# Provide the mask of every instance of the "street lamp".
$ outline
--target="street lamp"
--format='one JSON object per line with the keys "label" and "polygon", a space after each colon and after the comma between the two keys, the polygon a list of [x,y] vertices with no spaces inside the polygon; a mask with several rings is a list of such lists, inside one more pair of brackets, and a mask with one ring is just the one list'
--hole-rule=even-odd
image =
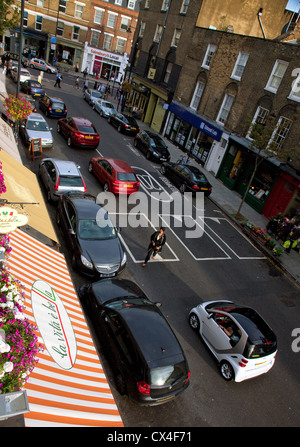
{"label": "street lamp", "polygon": [[20,32],[19,52],[18,69],[17,83],[16,94],[16,98],[20,97],[19,96],[20,90],[20,75],[21,65],[21,61],[23,50],[23,32],[24,12],[24,0],[21,0],[21,13]]}

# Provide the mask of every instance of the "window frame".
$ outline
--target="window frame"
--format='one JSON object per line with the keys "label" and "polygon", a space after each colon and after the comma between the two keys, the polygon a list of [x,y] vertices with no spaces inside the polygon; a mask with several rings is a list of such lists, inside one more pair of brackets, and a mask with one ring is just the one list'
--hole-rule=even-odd
{"label": "window frame", "polygon": [[[213,60],[217,47],[215,44],[208,44],[204,58],[202,64],[202,68],[209,70],[213,61]],[[208,65],[207,63],[209,58],[210,58],[209,63]],[[210,54],[211,53],[213,54]]]}
{"label": "window frame", "polygon": [[[192,99],[191,98],[190,106],[193,110],[197,111],[205,88],[205,83],[201,81],[197,81],[196,87],[195,87]],[[200,95],[198,93],[200,89],[201,88],[202,88]],[[201,87],[200,86],[201,84]]]}
{"label": "window frame", "polygon": [[[244,73],[245,68],[250,54],[242,51],[240,51],[237,58],[234,68],[230,77],[238,81],[240,81]],[[241,70],[241,74],[240,75],[238,74],[237,73],[238,70]],[[244,60],[242,59],[245,58]],[[241,63],[244,62],[243,64]]]}
{"label": "window frame", "polygon": [[[254,139],[252,138],[251,137],[252,129],[255,124],[260,124],[264,125],[271,111],[265,108],[266,107],[258,106],[255,113],[253,117],[253,119],[248,130],[246,137],[247,138],[252,141]],[[261,113],[261,111],[267,112],[263,118]],[[261,122],[258,122],[259,115],[260,116],[262,117]]]}
{"label": "window frame", "polygon": [[[279,150],[281,149],[286,138],[287,137],[293,123],[291,119],[284,116],[280,116],[277,123],[276,127],[273,132],[268,144],[272,144],[276,145],[277,149]],[[284,136],[281,131],[282,121],[284,120],[289,122],[289,126],[284,128]],[[274,140],[278,138],[281,138],[279,143],[275,142]]]}
{"label": "window frame", "polygon": [[[231,110],[235,97],[236,96],[226,93],[223,99],[222,104],[218,113],[218,115],[216,121],[220,124],[224,126],[227,120]],[[229,99],[231,102],[229,109],[226,109],[225,108],[226,103]],[[222,122],[221,120],[221,116],[225,110],[225,114],[227,110],[227,113],[225,118]]]}
{"label": "window frame", "polygon": [[[300,73],[299,71],[295,79],[292,83],[292,88],[287,98],[288,99],[298,102],[300,102]],[[298,91],[296,96],[295,94],[294,94],[297,88]],[[293,73],[292,74],[293,76]]]}
{"label": "window frame", "polygon": [[[266,85],[264,89],[272,93],[276,94],[279,88],[286,71],[288,66],[288,62],[278,59],[277,59],[274,65],[271,73],[268,80]],[[281,77],[279,76],[276,77],[280,79],[278,86],[276,88],[271,85],[276,75],[275,76],[276,71],[280,64],[284,66],[285,66],[284,72]]]}

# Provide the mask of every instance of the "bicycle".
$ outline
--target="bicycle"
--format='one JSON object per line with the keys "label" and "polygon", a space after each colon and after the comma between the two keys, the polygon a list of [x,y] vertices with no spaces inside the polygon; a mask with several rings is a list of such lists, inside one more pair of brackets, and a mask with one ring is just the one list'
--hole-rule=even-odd
{"label": "bicycle", "polygon": [[176,164],[189,164],[190,162],[190,158],[187,156],[183,156],[183,155],[177,160]]}

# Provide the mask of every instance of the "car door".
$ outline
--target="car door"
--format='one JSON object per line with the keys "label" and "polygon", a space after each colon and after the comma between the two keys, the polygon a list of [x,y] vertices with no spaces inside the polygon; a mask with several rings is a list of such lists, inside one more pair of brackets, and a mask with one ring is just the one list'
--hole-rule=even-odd
{"label": "car door", "polygon": [[78,253],[77,232],[77,221],[76,212],[74,206],[66,199],[63,204],[63,210],[62,221],[63,231],[68,250],[72,255]]}
{"label": "car door", "polygon": [[102,184],[106,183],[107,181],[109,184],[108,173],[108,162],[105,160],[100,160],[99,162],[98,169],[99,175],[98,177]]}
{"label": "car door", "polygon": [[234,324],[232,320],[227,316],[218,311],[217,312],[213,312],[204,317],[202,323],[202,335],[206,340],[207,342],[215,352],[226,351],[232,349],[232,345],[230,341],[230,337],[225,333],[224,329]]}
{"label": "car door", "polygon": [[47,190],[53,188],[53,187],[56,183],[56,170],[54,165],[50,160],[46,160],[41,163],[40,172],[43,182]]}
{"label": "car door", "polygon": [[146,153],[148,151],[150,143],[150,139],[146,132],[142,131],[141,136],[140,143],[140,147],[143,153]]}

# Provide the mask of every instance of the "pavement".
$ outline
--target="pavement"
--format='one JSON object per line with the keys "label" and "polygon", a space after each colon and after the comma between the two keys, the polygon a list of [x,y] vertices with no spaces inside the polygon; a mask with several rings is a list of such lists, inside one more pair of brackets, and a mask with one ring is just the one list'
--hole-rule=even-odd
{"label": "pavement", "polygon": [[[212,186],[212,192],[209,199],[215,203],[227,217],[233,220],[235,224],[243,229],[243,225],[241,221],[236,219],[235,215],[239,207],[241,200],[241,196],[235,191],[229,189],[218,179],[194,160],[190,158],[190,164],[200,168],[206,176]],[[270,252],[259,243],[257,247],[264,251],[265,256],[292,281],[299,286],[300,284],[300,254],[294,249],[288,254],[284,252],[280,257],[273,257]],[[241,213],[244,219],[260,227],[265,228],[269,220],[264,216],[258,213],[245,202],[241,208]],[[168,147],[171,156],[171,160],[178,160],[184,153],[180,148],[175,145],[165,137],[163,137]],[[15,418],[10,418],[5,421],[0,421],[0,427],[24,426],[24,421],[20,415]],[[5,85],[5,77],[2,73],[2,69],[0,69],[0,100],[7,96]],[[76,73],[70,69],[66,74],[74,76],[74,84],[76,75],[80,77],[80,89],[77,94],[82,95],[83,77],[82,73]],[[74,85],[68,85],[62,82],[63,90],[75,93]],[[140,127],[144,129],[150,129],[149,125],[139,120],[137,120]],[[107,98],[117,107],[118,102],[114,97],[114,93]],[[88,75],[89,85],[92,89],[95,80],[93,77]],[[97,81],[107,85],[106,80],[101,79]],[[46,89],[48,80],[43,80],[43,85]],[[278,240],[277,245],[281,245]],[[64,74],[63,68],[61,73]],[[119,86],[115,85],[115,89]],[[256,243],[254,239],[252,243]],[[109,85],[112,86],[112,81]]]}

